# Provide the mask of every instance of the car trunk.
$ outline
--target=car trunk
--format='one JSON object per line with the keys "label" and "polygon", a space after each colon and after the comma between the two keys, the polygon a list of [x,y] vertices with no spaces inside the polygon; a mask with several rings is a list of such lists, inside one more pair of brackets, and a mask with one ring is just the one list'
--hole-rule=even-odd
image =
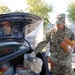
{"label": "car trunk", "polygon": [[[15,75],[17,72],[17,71],[16,67],[19,66],[19,68],[22,67],[20,70],[21,71],[23,67],[24,69],[24,55],[26,52],[18,56],[17,57],[13,56],[14,58],[7,60],[4,61],[0,64],[2,65],[6,64],[6,67],[8,65],[7,62],[9,62],[11,68],[11,66],[13,66],[13,70],[15,71],[13,71]],[[41,75],[47,75],[48,71],[48,68],[47,61],[44,54],[38,53],[36,56],[42,59],[43,63],[42,70],[40,74]],[[33,73],[33,75],[35,74],[36,75],[38,74]],[[26,71],[28,70],[27,68]],[[8,74],[3,74],[6,75]],[[38,66],[39,66],[39,65],[38,64]],[[13,75],[13,74],[12,73],[12,75]],[[29,73],[29,75],[30,75],[30,74]]]}
{"label": "car trunk", "polygon": [[[20,56],[13,59],[9,61],[12,66],[13,64],[14,70],[15,73],[16,69],[17,64],[18,65],[22,65],[20,66],[24,65],[24,54],[20,55]],[[41,75],[47,75],[48,71],[48,67],[46,58],[45,58],[44,54],[38,53],[36,56],[40,58],[41,58],[44,63],[43,62],[42,70],[40,74]]]}
{"label": "car trunk", "polygon": [[9,60],[11,66],[12,64],[14,68],[14,73],[16,70],[16,66],[19,65],[23,65],[24,58],[24,54],[21,55],[11,60]]}

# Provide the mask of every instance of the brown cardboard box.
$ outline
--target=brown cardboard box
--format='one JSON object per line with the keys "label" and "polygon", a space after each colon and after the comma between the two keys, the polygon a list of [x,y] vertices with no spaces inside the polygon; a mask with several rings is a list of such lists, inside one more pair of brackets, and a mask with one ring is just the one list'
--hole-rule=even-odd
{"label": "brown cardboard box", "polygon": [[68,47],[70,45],[72,47],[74,47],[75,46],[74,41],[70,41],[68,38],[64,38],[62,42],[61,41],[60,45],[66,53],[69,53],[67,49],[67,45]]}

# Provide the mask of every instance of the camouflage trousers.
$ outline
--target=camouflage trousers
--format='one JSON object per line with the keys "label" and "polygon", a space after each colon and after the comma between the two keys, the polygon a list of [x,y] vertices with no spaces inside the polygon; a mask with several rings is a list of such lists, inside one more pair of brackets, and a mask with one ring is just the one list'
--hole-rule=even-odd
{"label": "camouflage trousers", "polygon": [[53,75],[72,75],[72,64],[71,66],[72,59],[70,55],[66,57],[64,57],[60,59],[59,59],[54,55],[56,54],[51,54],[50,59],[52,62],[52,71]]}

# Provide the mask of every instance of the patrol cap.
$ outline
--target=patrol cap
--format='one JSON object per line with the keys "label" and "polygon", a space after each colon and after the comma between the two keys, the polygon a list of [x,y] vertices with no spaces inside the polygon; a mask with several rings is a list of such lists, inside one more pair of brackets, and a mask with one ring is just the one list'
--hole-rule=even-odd
{"label": "patrol cap", "polygon": [[63,13],[62,13],[58,15],[57,14],[56,20],[56,24],[60,24],[65,21],[65,16],[67,16]]}

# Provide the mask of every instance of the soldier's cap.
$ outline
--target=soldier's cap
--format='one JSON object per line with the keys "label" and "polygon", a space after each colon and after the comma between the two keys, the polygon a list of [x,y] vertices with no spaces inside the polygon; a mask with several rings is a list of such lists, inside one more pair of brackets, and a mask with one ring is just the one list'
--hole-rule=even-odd
{"label": "soldier's cap", "polygon": [[65,21],[65,16],[67,16],[63,13],[58,15],[57,14],[56,20],[56,24],[60,24]]}

